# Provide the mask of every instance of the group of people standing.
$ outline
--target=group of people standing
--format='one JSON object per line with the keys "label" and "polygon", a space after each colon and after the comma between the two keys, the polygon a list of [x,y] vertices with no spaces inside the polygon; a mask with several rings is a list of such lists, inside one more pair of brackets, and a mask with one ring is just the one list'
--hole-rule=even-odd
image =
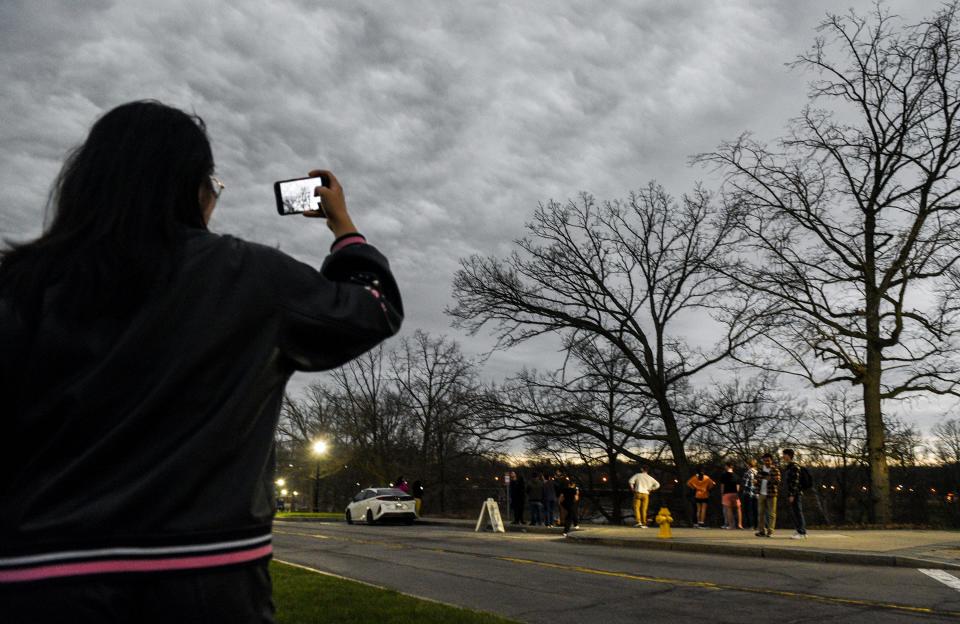
{"label": "group of people standing", "polygon": [[[805,539],[807,534],[802,503],[802,493],[811,486],[810,474],[797,463],[794,449],[783,449],[779,466],[771,453],[764,454],[759,463],[754,459],[748,460],[742,472],[737,474],[733,461],[726,462],[723,472],[715,479],[708,475],[701,465],[685,485],[693,492],[696,509],[695,528],[706,528],[712,490],[719,485],[723,517],[722,529],[752,529],[758,537],[772,537],[777,522],[777,504],[781,491],[785,491],[796,532],[792,539]],[[537,473],[528,481],[518,470],[507,473],[509,502],[513,524],[524,524],[525,513],[529,513],[529,525],[562,526],[564,535],[577,528],[580,494],[576,481],[559,471],[552,475]],[[642,464],[628,482],[633,498],[633,508],[636,528],[647,528],[650,496],[660,488],[660,483],[650,475],[648,466]]]}
{"label": "group of people standing", "polygon": [[777,505],[781,490],[785,490],[795,530],[794,539],[805,539],[807,534],[802,502],[802,493],[811,486],[809,473],[797,463],[795,450],[783,449],[781,457],[782,472],[771,453],[764,454],[759,465],[755,459],[750,459],[741,475],[736,474],[733,462],[727,462],[718,482],[705,473],[701,466],[687,482],[687,487],[693,491],[696,508],[696,528],[706,528],[706,517],[709,506],[711,490],[719,484],[724,521],[722,529],[754,529],[757,537],[772,537],[777,522]]}
{"label": "group of people standing", "polygon": [[562,526],[564,536],[568,535],[572,529],[579,529],[578,512],[580,493],[576,482],[559,471],[552,475],[537,473],[528,481],[518,471],[510,471],[508,491],[509,497],[508,505],[512,513],[512,524],[523,524],[525,510],[529,510],[529,524],[549,527]]}

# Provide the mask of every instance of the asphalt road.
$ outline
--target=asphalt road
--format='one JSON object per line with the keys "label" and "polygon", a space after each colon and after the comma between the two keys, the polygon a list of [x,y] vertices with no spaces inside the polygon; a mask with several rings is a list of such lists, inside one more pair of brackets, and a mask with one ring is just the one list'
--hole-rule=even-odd
{"label": "asphalt road", "polygon": [[275,522],[275,558],[432,599],[496,613],[525,622],[550,624],[644,622],[811,622],[916,622],[960,621],[960,578],[953,588],[916,569],[825,564],[575,545],[552,535],[475,533],[458,528],[430,526],[371,526],[334,523]]}

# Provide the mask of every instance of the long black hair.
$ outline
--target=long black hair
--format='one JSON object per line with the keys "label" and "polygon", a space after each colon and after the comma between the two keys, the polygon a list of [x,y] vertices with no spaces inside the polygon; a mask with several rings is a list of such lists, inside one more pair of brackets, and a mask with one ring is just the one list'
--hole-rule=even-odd
{"label": "long black hair", "polygon": [[198,193],[213,172],[214,160],[202,119],[156,101],[135,101],[115,108],[96,120],[86,140],[69,154],[51,190],[48,207],[54,211],[49,227],[36,241],[12,245],[0,255],[0,294],[7,298],[29,323],[39,311],[50,288],[56,286],[55,309],[64,319],[81,321],[96,316],[124,317],[136,309],[149,292],[168,276],[177,261],[178,232],[185,227],[206,228]]}

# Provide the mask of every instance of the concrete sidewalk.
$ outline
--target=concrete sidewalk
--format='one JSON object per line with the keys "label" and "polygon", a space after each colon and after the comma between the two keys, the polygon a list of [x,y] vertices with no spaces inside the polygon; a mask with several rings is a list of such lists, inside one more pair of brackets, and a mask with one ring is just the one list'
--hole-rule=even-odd
{"label": "concrete sidewalk", "polygon": [[572,533],[569,539],[575,543],[744,556],[865,565],[877,565],[907,567],[960,569],[960,532],[919,530],[810,530],[806,540],[791,540],[792,530],[779,531],[770,538],[756,537],[751,530],[735,530],[683,528],[673,529],[673,539],[658,539],[657,528],[603,527],[585,529]]}
{"label": "concrete sidewalk", "polygon": [[[810,530],[806,540],[791,540],[793,530],[789,529],[778,531],[770,538],[756,537],[752,530],[673,528],[673,539],[658,539],[658,527],[640,528],[584,524],[567,539],[577,544],[663,550],[834,563],[925,568],[960,569],[960,532],[924,530]],[[560,529],[514,525],[507,525],[508,531],[560,535]],[[426,518],[421,523],[473,528],[476,524],[470,521]]]}

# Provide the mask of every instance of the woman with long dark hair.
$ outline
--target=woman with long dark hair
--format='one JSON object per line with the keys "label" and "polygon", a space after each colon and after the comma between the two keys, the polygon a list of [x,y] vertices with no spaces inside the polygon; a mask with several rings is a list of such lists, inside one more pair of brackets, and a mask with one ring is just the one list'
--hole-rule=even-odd
{"label": "woman with long dark hair", "polygon": [[698,466],[695,475],[691,476],[687,483],[687,487],[694,491],[696,508],[696,519],[695,528],[706,528],[706,517],[709,503],[710,491],[716,484],[714,480],[704,473],[703,466]]}
{"label": "woman with long dark hair", "polygon": [[319,272],[277,250],[208,231],[207,225],[222,190],[202,120],[154,101],[124,104],[97,119],[84,143],[69,156],[50,194],[53,220],[39,239],[7,248],[0,259],[0,605],[3,622],[272,622],[269,571],[273,501],[274,432],[285,384],[295,370],[317,371],[339,366],[397,332],[402,320],[402,302],[385,258],[357,232],[346,209],[342,186],[328,171],[329,186],[316,188],[335,240]]}

